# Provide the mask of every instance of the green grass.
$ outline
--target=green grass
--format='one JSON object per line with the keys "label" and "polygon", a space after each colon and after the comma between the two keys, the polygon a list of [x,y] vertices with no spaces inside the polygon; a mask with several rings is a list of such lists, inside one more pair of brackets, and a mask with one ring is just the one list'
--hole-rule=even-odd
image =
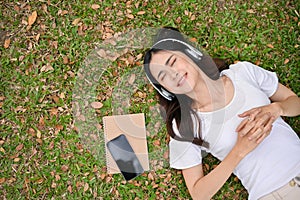
{"label": "green grass", "polygon": [[[91,52],[93,48],[111,34],[138,28],[175,26],[191,38],[196,38],[198,43],[213,56],[225,58],[231,61],[246,60],[258,64],[267,69],[277,72],[281,82],[300,95],[299,68],[299,22],[300,5],[296,0],[286,1],[229,1],[177,1],[173,0],[163,1],[98,1],[94,0],[82,1],[75,0],[65,1],[3,1],[0,6],[0,152],[0,199],[102,199],[165,199],[190,199],[189,195],[180,172],[169,168],[166,159],[161,158],[160,152],[166,152],[167,137],[163,128],[147,136],[151,159],[160,162],[158,170],[153,168],[129,183],[125,183],[120,175],[107,175],[103,158],[103,153],[95,157],[88,146],[84,145],[74,123],[74,117],[72,111],[72,97],[76,78],[84,60]],[[128,64],[123,60],[116,60],[102,76],[96,91],[96,98],[105,105],[96,111],[100,125],[102,116],[112,114],[112,92],[120,76],[134,68],[136,64]],[[146,96],[133,95],[133,106],[129,112],[146,112],[146,122],[151,124],[151,114],[149,104],[155,106],[154,98],[150,85],[140,87],[138,91]],[[247,192],[233,175],[213,199],[247,199]],[[207,166],[206,174],[219,162],[209,156],[204,159]],[[26,25],[28,17],[33,11],[37,11],[38,17],[30,29]],[[296,131],[300,132],[299,117],[286,119]],[[136,56],[144,51],[141,49],[123,56],[125,60],[132,56],[142,63],[142,59]],[[92,9],[92,4],[100,4],[99,9]],[[9,47],[4,48],[6,39],[10,39]],[[80,18],[77,25],[71,23]],[[142,15],[139,11],[146,11]]]}

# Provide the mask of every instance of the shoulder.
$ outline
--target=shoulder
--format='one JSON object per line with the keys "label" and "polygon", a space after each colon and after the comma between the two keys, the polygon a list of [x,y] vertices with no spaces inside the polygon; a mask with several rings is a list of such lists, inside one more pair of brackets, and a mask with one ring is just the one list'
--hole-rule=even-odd
{"label": "shoulder", "polygon": [[246,79],[256,80],[259,79],[263,78],[263,76],[276,76],[276,74],[250,62],[246,61],[242,61],[234,64],[230,65],[228,70],[225,70],[224,74],[226,74],[228,73],[233,75],[237,77],[236,78],[240,77],[245,80]]}

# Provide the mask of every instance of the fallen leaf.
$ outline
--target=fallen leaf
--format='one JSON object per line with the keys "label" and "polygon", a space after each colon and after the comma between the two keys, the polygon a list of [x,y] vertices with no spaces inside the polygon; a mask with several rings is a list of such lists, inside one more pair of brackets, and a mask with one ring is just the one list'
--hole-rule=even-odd
{"label": "fallen leaf", "polygon": [[136,14],[138,15],[142,15],[146,13],[145,11],[140,11]]}
{"label": "fallen leaf", "polygon": [[68,171],[69,167],[67,165],[63,165],[61,168],[62,171],[64,172]]}
{"label": "fallen leaf", "polygon": [[248,12],[246,13],[254,14],[256,12],[252,9],[250,9],[246,11]]}
{"label": "fallen leaf", "polygon": [[85,183],[84,188],[84,192],[86,192],[89,188],[89,187],[88,183]]}
{"label": "fallen leaf", "polygon": [[97,54],[102,57],[106,57],[106,53],[104,49],[99,49],[101,50],[97,51]]}
{"label": "fallen leaf", "polygon": [[37,17],[37,13],[35,10],[28,18],[28,25],[30,26],[36,21]]}
{"label": "fallen leaf", "polygon": [[193,15],[190,17],[191,21],[193,21],[197,18],[195,17],[197,16]]}
{"label": "fallen leaf", "polygon": [[5,149],[2,147],[0,147],[0,152],[5,153]]}
{"label": "fallen leaf", "polygon": [[40,184],[44,182],[44,180],[45,179],[41,178],[37,180],[36,183]]}
{"label": "fallen leaf", "polygon": [[23,150],[21,149],[25,146],[23,144],[19,144],[16,148],[17,151]]}
{"label": "fallen leaf", "polygon": [[59,97],[56,95],[52,95],[51,97],[52,99],[56,104],[59,103]]}
{"label": "fallen leaf", "polygon": [[131,14],[127,14],[127,16],[126,14],[127,18],[132,19],[134,19],[134,16]]}
{"label": "fallen leaf", "polygon": [[72,25],[77,26],[75,25],[79,25],[78,24],[81,19],[82,18],[75,18],[77,19],[73,20]]}
{"label": "fallen leaf", "polygon": [[11,41],[9,37],[8,40],[7,38],[4,43],[4,47],[6,50],[9,46]]}
{"label": "fallen leaf", "polygon": [[37,136],[36,134],[37,138],[41,139],[39,138],[41,138],[41,133],[37,128]]}
{"label": "fallen leaf", "polygon": [[134,82],[136,77],[135,74],[132,74],[129,79],[128,82],[131,86]]}
{"label": "fallen leaf", "polygon": [[67,188],[67,190],[70,192],[68,193],[72,193],[72,186],[70,184]]}
{"label": "fallen leaf", "polygon": [[52,116],[56,116],[58,113],[58,108],[53,107],[53,108],[50,109],[50,115]]}
{"label": "fallen leaf", "polygon": [[41,68],[41,72],[45,72],[52,71],[55,69],[48,63]]}
{"label": "fallen leaf", "polygon": [[272,48],[273,48],[275,47],[271,44],[267,44],[267,47]]}
{"label": "fallen leaf", "polygon": [[69,60],[67,56],[64,56],[63,59],[63,64],[68,64],[69,62]]}
{"label": "fallen leaf", "polygon": [[56,188],[57,184],[54,182],[52,182],[51,188]]}
{"label": "fallen leaf", "polygon": [[55,176],[55,180],[58,181],[61,179],[60,175],[56,174]]}
{"label": "fallen leaf", "polygon": [[96,10],[100,8],[100,5],[96,4],[94,4],[90,7],[95,10]]}
{"label": "fallen leaf", "polygon": [[51,141],[48,147],[49,150],[52,150],[54,147],[54,143],[55,142]]}
{"label": "fallen leaf", "polygon": [[37,34],[35,38],[35,39],[38,43],[40,36],[40,34]]}
{"label": "fallen leaf", "polygon": [[0,184],[4,183],[6,179],[3,177],[1,178],[0,179]]}
{"label": "fallen leaf", "polygon": [[103,104],[100,102],[92,102],[91,104],[92,108],[98,109],[103,107]]}
{"label": "fallen leaf", "polygon": [[287,64],[290,60],[289,59],[285,59],[284,64]]}

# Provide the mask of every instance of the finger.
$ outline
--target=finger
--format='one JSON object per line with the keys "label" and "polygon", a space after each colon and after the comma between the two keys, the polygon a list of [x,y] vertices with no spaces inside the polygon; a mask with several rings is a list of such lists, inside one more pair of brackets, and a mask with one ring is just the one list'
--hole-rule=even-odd
{"label": "finger", "polygon": [[253,132],[255,133],[253,133],[247,137],[249,138],[247,139],[252,140],[257,139],[264,133],[262,128],[258,127],[260,128],[258,128]]}
{"label": "finger", "polygon": [[254,116],[261,112],[261,108],[255,108],[251,109],[247,111],[245,111],[244,113],[237,115],[240,117],[246,117],[252,115]]}
{"label": "finger", "polygon": [[249,134],[251,131],[255,126],[255,122],[253,121],[248,121],[245,125],[238,133],[243,136],[248,135],[249,135]]}
{"label": "finger", "polygon": [[259,114],[261,115],[256,116],[256,121],[255,119],[256,123],[256,127],[260,127],[262,126],[264,127],[269,121],[272,116],[271,117],[271,113],[267,112],[268,113]]}
{"label": "finger", "polygon": [[266,127],[265,133],[260,136],[262,137],[259,137],[256,141],[256,143],[261,143],[270,133],[272,129],[272,125],[268,125],[268,127]]}
{"label": "finger", "polygon": [[238,126],[236,129],[236,132],[238,132],[248,123],[248,119],[244,119]]}

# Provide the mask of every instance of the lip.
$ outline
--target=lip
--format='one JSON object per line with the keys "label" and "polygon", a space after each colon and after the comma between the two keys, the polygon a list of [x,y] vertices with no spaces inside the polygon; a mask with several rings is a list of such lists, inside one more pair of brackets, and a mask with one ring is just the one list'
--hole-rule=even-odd
{"label": "lip", "polygon": [[181,76],[177,84],[177,87],[181,86],[181,84],[182,86],[185,81],[187,76],[187,73],[185,73],[185,74]]}

